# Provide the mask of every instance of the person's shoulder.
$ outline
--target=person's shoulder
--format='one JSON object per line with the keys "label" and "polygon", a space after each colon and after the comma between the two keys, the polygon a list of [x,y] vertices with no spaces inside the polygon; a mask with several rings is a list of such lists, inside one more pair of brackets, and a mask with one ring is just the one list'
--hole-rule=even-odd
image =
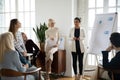
{"label": "person's shoulder", "polygon": [[104,50],[100,52],[102,52],[102,55],[108,55],[109,51]]}
{"label": "person's shoulder", "polygon": [[11,53],[14,54],[18,54],[18,52],[14,50],[11,50]]}
{"label": "person's shoulder", "polygon": [[28,41],[32,41],[33,43],[33,40],[31,39],[26,40]]}
{"label": "person's shoulder", "polygon": [[14,53],[18,52],[14,50],[11,50],[7,51],[7,53]]}
{"label": "person's shoulder", "polygon": [[11,51],[8,51],[6,55],[14,57],[14,56],[18,55],[18,52],[14,50],[9,50]]}
{"label": "person's shoulder", "polygon": [[58,32],[59,32],[59,28],[58,27],[54,27],[54,30]]}
{"label": "person's shoulder", "polygon": [[115,54],[120,57],[120,51]]}
{"label": "person's shoulder", "polygon": [[28,39],[27,42],[32,43],[30,42],[34,43],[32,39]]}
{"label": "person's shoulder", "polygon": [[81,27],[80,30],[80,31],[84,32],[85,30],[85,29]]}

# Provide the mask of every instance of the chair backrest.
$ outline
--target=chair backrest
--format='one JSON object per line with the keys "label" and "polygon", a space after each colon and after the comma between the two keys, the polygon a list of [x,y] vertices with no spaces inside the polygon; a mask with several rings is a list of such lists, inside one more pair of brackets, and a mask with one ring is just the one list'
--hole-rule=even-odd
{"label": "chair backrest", "polygon": [[112,76],[112,80],[114,80],[114,74],[120,74],[120,69],[109,69],[103,68],[106,70],[111,72],[112,74],[111,78]]}
{"label": "chair backrest", "polygon": [[120,70],[112,70],[114,69],[110,70],[112,73],[112,80],[114,80],[114,74],[120,74]]}
{"label": "chair backrest", "polygon": [[41,74],[40,73],[41,67],[37,68],[35,70],[28,72],[21,72],[10,69],[6,69],[4,68],[0,69],[0,76],[7,77],[13,77],[24,76],[24,80],[26,80],[26,76],[29,75],[33,74],[37,72],[39,72],[39,80],[41,80],[40,76]]}
{"label": "chair backrest", "polygon": [[111,69],[103,68],[103,66],[102,65],[98,65],[98,79],[99,77],[99,69],[101,69],[109,71],[112,73],[111,78],[112,76],[112,80],[114,80],[114,74],[120,74],[120,69]]}
{"label": "chair backrest", "polygon": [[16,71],[11,69],[1,69],[0,71],[0,75],[6,77],[14,77],[23,76],[25,75],[21,72]]}

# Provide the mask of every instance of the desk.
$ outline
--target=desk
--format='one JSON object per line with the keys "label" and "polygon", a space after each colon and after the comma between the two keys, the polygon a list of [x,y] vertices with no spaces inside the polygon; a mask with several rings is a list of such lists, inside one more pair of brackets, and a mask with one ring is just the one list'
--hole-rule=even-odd
{"label": "desk", "polygon": [[64,50],[58,50],[54,55],[53,61],[52,64],[52,72],[55,73],[59,74],[64,73],[65,73],[66,69],[66,51]]}
{"label": "desk", "polygon": [[[66,69],[66,51],[64,50],[58,50],[54,55],[53,61],[52,64],[52,68],[51,66],[52,70],[52,73],[61,74],[61,73],[65,73]],[[37,58],[36,63],[37,67],[42,67],[42,70],[45,71],[45,52],[40,52],[40,53]]]}

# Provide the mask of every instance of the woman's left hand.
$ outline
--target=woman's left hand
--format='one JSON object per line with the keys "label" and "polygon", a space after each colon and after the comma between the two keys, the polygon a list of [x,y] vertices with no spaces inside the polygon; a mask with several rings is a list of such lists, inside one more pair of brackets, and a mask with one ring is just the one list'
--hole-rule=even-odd
{"label": "woman's left hand", "polygon": [[57,44],[52,47],[57,47],[58,45]]}

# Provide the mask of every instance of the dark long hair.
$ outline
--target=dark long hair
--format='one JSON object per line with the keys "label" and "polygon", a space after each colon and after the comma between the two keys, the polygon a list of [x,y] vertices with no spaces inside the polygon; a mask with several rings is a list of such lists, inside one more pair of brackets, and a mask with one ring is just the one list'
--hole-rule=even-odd
{"label": "dark long hair", "polygon": [[17,24],[18,20],[19,19],[13,19],[10,21],[9,32],[12,32],[13,35],[15,40],[16,40],[16,29],[15,25]]}

